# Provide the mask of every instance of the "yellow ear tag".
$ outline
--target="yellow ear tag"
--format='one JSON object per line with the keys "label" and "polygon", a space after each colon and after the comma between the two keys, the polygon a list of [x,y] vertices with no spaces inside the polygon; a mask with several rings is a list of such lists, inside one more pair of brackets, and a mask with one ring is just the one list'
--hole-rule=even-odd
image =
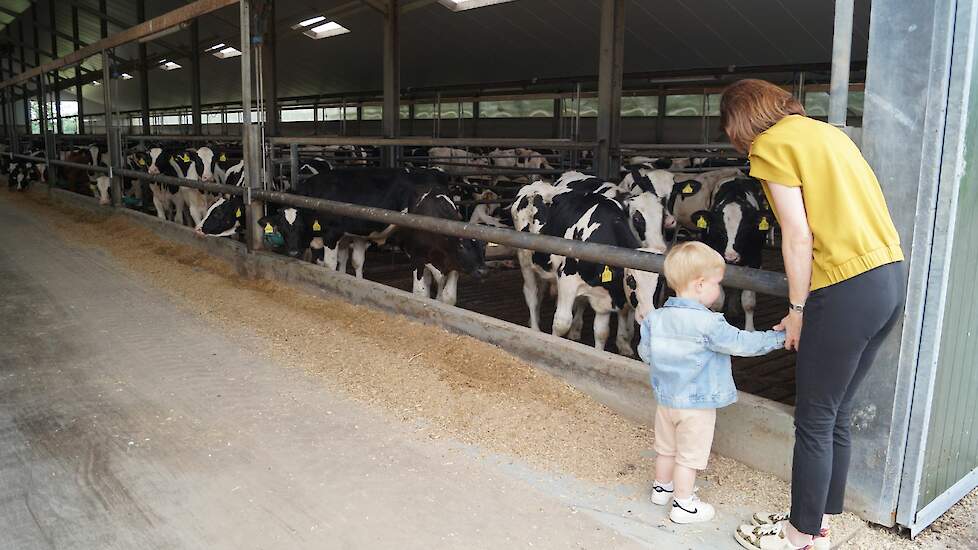
{"label": "yellow ear tag", "polygon": [[313,231],[319,231],[321,230],[321,226],[317,219],[313,224],[312,227]]}
{"label": "yellow ear tag", "polygon": [[146,165],[146,161],[144,159],[140,158],[139,160],[138,158],[138,163],[140,166],[144,166]]}
{"label": "yellow ear tag", "polygon": [[762,217],[760,222],[758,226],[758,229],[762,231],[766,231],[770,229],[770,225],[766,217]]}
{"label": "yellow ear tag", "polygon": [[186,152],[181,159],[185,162],[190,162],[190,158],[188,154]]}
{"label": "yellow ear tag", "polygon": [[687,184],[682,190],[683,195],[684,194],[691,194],[693,193],[693,189],[691,185]]}
{"label": "yellow ear tag", "polygon": [[601,283],[607,283],[612,281],[613,274],[609,266],[606,265],[601,275]]}
{"label": "yellow ear tag", "polygon": [[271,225],[270,223],[267,223],[264,228],[264,232],[267,234],[271,234],[274,233],[274,229]]}
{"label": "yellow ear tag", "polygon": [[222,153],[219,158],[220,163],[221,162],[225,162],[227,159],[225,154],[223,153]]}
{"label": "yellow ear tag", "polygon": [[240,218],[242,216],[242,212],[241,212],[240,208],[236,210],[235,215],[236,218]]}
{"label": "yellow ear tag", "polygon": [[696,226],[700,229],[705,229],[709,226],[708,225],[706,218],[702,216],[701,216],[697,219]]}

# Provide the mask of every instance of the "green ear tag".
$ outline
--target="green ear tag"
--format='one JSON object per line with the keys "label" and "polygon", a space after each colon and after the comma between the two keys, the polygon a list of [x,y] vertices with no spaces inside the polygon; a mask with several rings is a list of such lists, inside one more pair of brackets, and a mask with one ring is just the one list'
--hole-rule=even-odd
{"label": "green ear tag", "polygon": [[312,226],[313,231],[321,231],[321,226],[317,219],[315,220]]}
{"label": "green ear tag", "polygon": [[267,223],[264,228],[264,233],[269,234],[274,233],[274,229],[273,226],[269,223]]}
{"label": "green ear tag", "polygon": [[226,155],[223,153],[222,153],[219,158],[220,163],[221,162],[225,162],[227,159]]}
{"label": "green ear tag", "polygon": [[601,283],[607,283],[612,281],[613,275],[610,267],[606,265],[601,275]]}
{"label": "green ear tag", "polygon": [[770,229],[770,225],[766,216],[762,217],[758,226],[758,229],[762,231],[766,231]]}
{"label": "green ear tag", "polygon": [[708,223],[705,217],[704,216],[700,216],[697,220],[696,224],[697,228],[702,229],[707,229],[708,227]]}
{"label": "green ear tag", "polygon": [[691,185],[687,184],[682,190],[683,195],[688,195],[693,193],[693,189]]}
{"label": "green ear tag", "polygon": [[183,154],[182,160],[185,162],[190,162],[190,158],[188,154],[186,153]]}
{"label": "green ear tag", "polygon": [[242,214],[240,208],[236,210],[235,215],[236,218],[241,218]]}
{"label": "green ear tag", "polygon": [[146,162],[144,159],[140,158],[138,160],[138,165],[143,166],[147,165],[146,164]]}

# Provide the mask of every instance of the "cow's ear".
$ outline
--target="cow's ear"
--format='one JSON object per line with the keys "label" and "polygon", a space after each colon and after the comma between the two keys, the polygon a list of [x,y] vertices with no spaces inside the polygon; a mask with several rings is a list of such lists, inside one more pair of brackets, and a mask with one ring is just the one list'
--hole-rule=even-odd
{"label": "cow's ear", "polygon": [[690,218],[694,227],[698,230],[703,231],[707,231],[714,222],[714,216],[712,212],[705,210],[701,210],[693,213]]}

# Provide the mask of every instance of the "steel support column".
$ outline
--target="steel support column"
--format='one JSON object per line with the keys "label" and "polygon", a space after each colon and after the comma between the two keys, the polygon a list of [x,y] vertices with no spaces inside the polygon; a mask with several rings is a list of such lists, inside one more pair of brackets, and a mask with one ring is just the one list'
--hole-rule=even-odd
{"label": "steel support column", "polygon": [[603,0],[601,20],[598,95],[599,102],[597,126],[597,149],[595,169],[598,177],[609,179],[616,171],[616,158],[621,155],[618,146],[620,139],[620,116],[623,70],[624,34],[624,0]]}
{"label": "steel support column", "polygon": [[[241,0],[239,14],[240,38],[241,87],[242,103],[242,144],[247,174],[247,186],[252,189],[260,187],[260,163],[258,158],[260,146],[257,142],[257,129],[251,120],[252,97],[251,0]],[[256,222],[263,216],[263,205],[257,201],[250,201],[250,192],[246,196],[245,221],[246,228],[245,233],[248,250],[257,250],[261,248],[262,233]]]}
{"label": "steel support column", "polygon": [[191,134],[196,135],[202,135],[201,93],[200,72],[200,62],[199,29],[198,22],[195,18],[190,25],[190,46],[191,50],[190,63],[192,125],[191,126]]}
{"label": "steel support column", "polygon": [[[150,135],[151,131],[150,125],[149,84],[148,80],[149,74],[147,63],[147,47],[145,43],[138,43],[138,53],[140,88],[140,102],[142,135]],[[146,12],[145,10],[146,0],[137,0],[137,20],[140,24],[146,20]],[[77,7],[72,9],[77,12]]]}
{"label": "steel support column", "polygon": [[[75,89],[75,93],[77,105],[77,126],[79,135],[85,133],[84,116],[84,105],[83,88],[81,83],[82,73],[80,64],[76,64],[74,69],[76,82]],[[77,6],[72,6],[71,10],[72,24],[73,51],[77,51],[79,47],[79,15]]]}
{"label": "steel support column", "polygon": [[[52,86],[53,92],[53,100],[55,111],[55,119],[56,121],[55,134],[63,134],[63,126],[61,113],[60,98],[61,94],[60,75],[58,71],[52,72],[53,80]],[[57,3],[53,0],[49,0],[48,4],[51,42],[51,50],[54,58],[59,57],[58,38],[55,31],[57,27],[56,12]]]}
{"label": "steel support column", "polygon": [[853,27],[854,0],[835,0],[835,15],[833,41],[832,63],[828,119],[829,124],[843,128],[846,124],[850,73],[851,47]]}
{"label": "steel support column", "polygon": [[267,135],[275,136],[280,135],[280,116],[277,95],[277,59],[276,16],[275,1],[270,1],[266,3],[261,41],[262,47],[262,96],[264,100],[266,112],[265,130]]}
{"label": "steel support column", "polygon": [[[121,165],[121,151],[119,135],[115,127],[111,80],[111,63],[109,51],[104,49],[101,54],[103,81],[103,115],[107,146],[107,150],[109,154],[111,166],[118,169]],[[122,206],[122,188],[120,176],[113,176],[111,182],[112,205],[118,207]]]}
{"label": "steel support column", "polygon": [[[384,15],[384,36],[383,81],[384,96],[383,107],[383,137],[388,138],[394,138],[400,135],[400,52],[399,27],[400,11],[397,0],[386,0],[386,11]],[[383,149],[383,164],[389,167],[394,167],[397,156],[397,149],[394,145]]]}
{"label": "steel support column", "polygon": [[[32,130],[28,96],[27,87],[25,82],[22,86],[22,94],[21,92],[22,103],[25,119],[25,134],[30,134]],[[22,72],[26,71],[26,64],[25,49],[23,45],[25,42],[23,23],[23,19],[18,19],[17,22],[19,39],[21,44],[19,52],[20,56],[20,67]]]}

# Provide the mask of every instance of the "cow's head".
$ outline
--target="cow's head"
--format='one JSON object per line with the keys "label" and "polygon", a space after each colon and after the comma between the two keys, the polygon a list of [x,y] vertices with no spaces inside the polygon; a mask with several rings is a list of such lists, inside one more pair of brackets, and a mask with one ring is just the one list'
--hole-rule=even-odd
{"label": "cow's head", "polygon": [[159,147],[154,147],[148,150],[149,159],[147,169],[148,174],[159,175],[165,170],[165,166],[169,165],[169,154]]}
{"label": "cow's head", "polygon": [[104,206],[111,204],[111,193],[110,195],[111,179],[107,176],[99,176],[94,184],[92,184],[92,190],[95,196],[99,200],[99,204]]}
{"label": "cow's head", "polygon": [[[636,196],[630,197],[625,201],[628,212],[630,226],[638,238],[643,248],[648,248],[661,254],[666,252],[666,244],[664,231],[668,226],[665,209],[662,200],[652,192],[644,192]],[[676,221],[672,218],[672,227]]]}
{"label": "cow's head", "polygon": [[693,214],[692,221],[701,234],[703,241],[723,255],[726,263],[738,265],[750,265],[758,263],[765,238],[774,222],[774,217],[771,212],[761,207],[761,201],[758,197],[755,180],[740,178],[723,183],[715,195],[713,208],[709,211],[700,211]]}
{"label": "cow's head", "polygon": [[196,230],[199,235],[220,237],[233,235],[245,222],[243,197],[235,196],[230,198],[224,197],[219,198],[207,211],[202,221]]}
{"label": "cow's head", "polygon": [[274,214],[265,216],[258,220],[258,224],[262,229],[263,241],[274,250],[283,251],[291,257],[300,257],[309,245],[310,238],[319,220],[307,220],[297,208],[284,208]]}
{"label": "cow's head", "polygon": [[195,150],[196,156],[195,160],[196,172],[199,180],[205,182],[216,182],[217,162],[218,156],[212,148],[205,146]]}
{"label": "cow's head", "polygon": [[[660,278],[660,274],[629,268],[624,268],[624,289],[626,298],[630,306],[634,309],[636,321],[640,323],[654,308],[654,299]],[[655,253],[662,253],[649,249],[639,249],[646,252]]]}
{"label": "cow's head", "polygon": [[136,151],[129,154],[126,158],[127,167],[132,170],[147,172],[152,162],[152,159],[149,152],[143,151]]}
{"label": "cow's head", "polygon": [[175,151],[168,156],[168,162],[176,172],[178,177],[189,179],[199,179],[203,169],[203,163],[195,150],[183,150],[181,151]]}

